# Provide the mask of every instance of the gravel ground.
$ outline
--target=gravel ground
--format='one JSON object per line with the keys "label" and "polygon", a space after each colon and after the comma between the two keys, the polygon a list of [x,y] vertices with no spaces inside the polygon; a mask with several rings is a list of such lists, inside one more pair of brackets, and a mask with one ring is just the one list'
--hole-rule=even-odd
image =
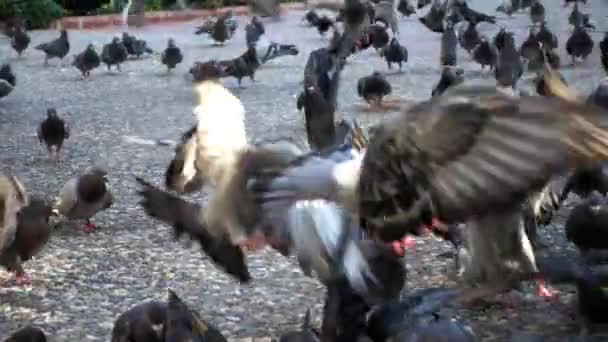
{"label": "gravel ground", "polygon": [[[306,307],[312,308],[319,318],[324,290],[317,281],[304,277],[294,262],[268,250],[248,256],[254,283],[240,286],[213,267],[198,250],[172,241],[169,229],[148,219],[138,205],[132,174],[142,175],[159,183],[170,155],[123,143],[120,139],[123,134],[175,139],[192,121],[193,92],[191,82],[184,76],[194,60],[235,57],[244,50],[244,26],[248,18],[241,17],[236,37],[223,47],[214,47],[204,38],[192,35],[196,22],[150,26],[130,32],[147,40],[154,50],[161,51],[169,37],[175,38],[185,55],[185,60],[172,75],[167,75],[157,56],[127,62],[121,74],[95,70],[89,80],[81,81],[67,59],[63,63],[53,60],[50,67],[43,67],[43,54],[31,48],[17,61],[5,38],[0,38],[0,55],[12,63],[18,79],[17,90],[0,101],[0,159],[2,167],[12,169],[33,193],[55,196],[64,182],[100,158],[109,165],[116,201],[113,207],[95,217],[100,229],[90,236],[68,226],[58,229],[43,253],[25,266],[34,279],[32,287],[11,287],[0,289],[0,337],[23,324],[40,324],[59,340],[86,341],[108,341],[115,317],[126,309],[144,300],[166,298],[166,287],[172,288],[231,338],[272,336],[298,325]],[[253,139],[287,137],[305,138],[303,115],[295,110],[295,96],[300,89],[304,64],[309,52],[325,43],[314,29],[301,27],[299,20],[304,13],[295,11],[287,14],[281,22],[265,22],[268,35],[275,41],[297,43],[300,55],[273,61],[259,69],[256,84],[244,79],[244,89],[238,89],[235,79],[225,79],[224,84],[239,96],[247,109],[247,131]],[[504,341],[513,328],[540,333],[560,342],[576,331],[571,307],[572,287],[560,288],[560,302],[550,304],[528,297],[518,309],[462,310],[458,312],[485,341]],[[438,59],[440,36],[429,31],[413,18],[402,18],[400,40],[409,50],[410,60],[403,73],[390,75],[395,97],[411,100],[420,100],[428,97],[439,76]],[[448,245],[428,238],[419,240],[415,252],[408,256],[408,288],[451,285],[452,262],[434,256],[448,250]],[[356,97],[356,80],[374,70],[386,71],[386,64],[370,49],[354,57],[343,74],[338,117],[355,117],[365,124],[379,120],[383,114],[362,112],[361,100]],[[48,107],[55,107],[71,124],[72,136],[65,145],[65,163],[56,166],[49,162],[44,148],[38,144],[35,132]],[[597,48],[589,59],[575,68],[566,65],[562,71],[568,82],[587,93],[603,78]],[[69,32],[73,53],[80,52],[90,41],[99,48],[121,32],[117,28],[102,30]],[[568,61],[564,47],[569,31],[566,12],[553,0],[547,8],[550,29],[559,34],[561,61]],[[459,50],[459,63],[470,78],[493,82],[491,74],[482,71],[463,50]],[[519,13],[511,18],[500,16],[499,22],[515,31],[518,44],[522,41],[529,22],[528,15]],[[552,228],[541,231],[552,249],[559,252],[572,253],[564,238],[563,229]],[[598,31],[608,29],[604,19],[608,6],[606,2],[593,1],[587,8],[598,22]],[[32,34],[32,46],[55,37],[57,32],[35,30]],[[494,12],[496,1],[471,1],[474,8]],[[481,24],[482,31],[493,37],[497,27]],[[603,34],[591,33],[598,42]]]}

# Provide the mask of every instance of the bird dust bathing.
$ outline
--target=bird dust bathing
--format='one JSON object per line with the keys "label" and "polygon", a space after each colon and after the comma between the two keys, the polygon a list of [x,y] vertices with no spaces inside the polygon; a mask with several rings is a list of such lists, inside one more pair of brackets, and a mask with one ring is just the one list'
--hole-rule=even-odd
{"label": "bird dust bathing", "polygon": [[607,334],[608,234],[608,178],[602,166],[608,155],[608,50],[607,4],[597,2],[521,0],[498,1],[452,0],[346,1],[315,0],[304,10],[282,10],[276,0],[251,0],[247,18],[226,9],[189,23],[149,24],[135,30],[127,25],[132,2],[125,3],[116,28],[93,30],[31,30],[19,12],[7,24],[0,45],[0,256],[0,339],[7,341],[84,340],[99,341],[250,340],[313,341],[555,341],[600,339]]}

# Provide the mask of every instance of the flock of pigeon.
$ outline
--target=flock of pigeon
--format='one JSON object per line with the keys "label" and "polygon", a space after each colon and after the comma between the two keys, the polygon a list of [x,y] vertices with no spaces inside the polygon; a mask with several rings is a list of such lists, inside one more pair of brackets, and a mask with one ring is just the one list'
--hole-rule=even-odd
{"label": "flock of pigeon", "polygon": [[[125,136],[127,142],[174,148],[174,157],[165,170],[165,191],[138,176],[140,204],[148,215],[173,227],[176,239],[185,235],[198,242],[214,264],[242,283],[252,281],[245,254],[266,246],[296,258],[304,274],[317,277],[328,289],[320,330],[310,325],[308,312],[302,330],[283,335],[281,341],[477,341],[476,335],[461,322],[438,314],[441,307],[466,303],[516,288],[521,281],[538,281],[539,296],[552,297],[544,282],[576,283],[583,338],[592,335],[590,329],[607,322],[608,296],[602,287],[608,278],[596,264],[607,259],[608,233],[605,226],[607,182],[601,163],[608,158],[608,105],[604,83],[587,99],[568,86],[559,72],[558,40],[545,23],[545,10],[540,0],[511,0],[497,9],[510,15],[527,9],[532,23],[528,38],[517,48],[512,34],[505,27],[491,40],[476,32],[479,22],[495,23],[495,17],[470,9],[464,0],[376,2],[347,0],[342,4],[320,1],[316,7],[338,11],[334,19],[311,10],[302,18],[322,35],[334,31],[328,45],[311,52],[304,70],[303,89],[297,100],[298,109],[304,109],[309,151],[283,140],[251,143],[246,136],[243,103],[217,80],[224,77],[254,78],[255,71],[271,58],[299,54],[296,45],[274,43],[265,38],[263,22],[255,16],[246,27],[247,51],[232,60],[196,62],[190,70],[198,97],[194,123],[177,142]],[[406,16],[417,14],[416,7],[429,9],[418,21],[430,30],[441,34],[441,77],[430,98],[406,108],[399,116],[385,119],[365,133],[356,122],[334,121],[341,72],[349,67],[348,58],[372,46],[390,68],[408,63],[408,51],[399,41],[397,11]],[[52,216],[84,221],[87,232],[96,229],[91,217],[114,204],[107,177],[110,171],[95,165],[64,185],[55,204],[30,195],[15,175],[0,175],[0,265],[15,274],[18,285],[30,282],[21,266],[43,248],[52,234]],[[129,309],[116,320],[111,341],[225,341],[223,335],[169,289],[167,302],[149,301]],[[401,296],[407,272],[402,258],[416,236],[430,233],[451,242],[463,287],[426,289]],[[565,223],[566,237],[579,247],[584,260],[546,268],[537,264],[534,249],[548,248],[536,234],[538,226],[549,224],[571,192],[581,197]],[[103,62],[109,70],[135,56],[153,52],[144,41],[125,33],[104,46],[100,56],[91,44],[72,62],[85,78]],[[564,47],[573,60],[589,56],[595,44],[586,30],[593,29],[589,15],[581,12],[578,1],[568,0],[564,5],[574,2],[570,22],[574,29]],[[69,126],[52,107],[38,129],[39,141],[47,146],[50,157],[58,160],[64,141],[70,137]],[[358,80],[357,93],[375,109],[387,109],[382,99],[393,90],[385,77],[377,71]],[[457,64],[458,44],[477,62],[495,72],[496,86],[468,84]],[[197,28],[196,34],[207,34],[220,45],[229,40],[238,28],[229,11]],[[65,57],[70,49],[68,33],[63,29],[58,39],[36,46],[48,59]],[[44,331],[31,325],[14,333],[5,341],[46,341]],[[18,25],[8,31],[13,48],[20,55],[31,42],[23,26]],[[184,57],[171,38],[160,59],[170,72]],[[0,67],[0,97],[7,96],[17,84],[8,64]],[[511,91],[525,72],[536,73],[537,94]],[[206,205],[190,203],[179,195],[208,189]],[[599,44],[603,68],[608,72],[608,35]]]}

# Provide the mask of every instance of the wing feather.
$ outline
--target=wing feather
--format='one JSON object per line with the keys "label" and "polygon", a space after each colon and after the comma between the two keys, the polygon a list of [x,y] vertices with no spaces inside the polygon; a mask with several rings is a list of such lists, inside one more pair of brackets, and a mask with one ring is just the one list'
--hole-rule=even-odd
{"label": "wing feather", "polygon": [[371,218],[370,222],[386,226],[393,232],[384,236],[395,238],[396,224],[403,226],[422,223],[421,211],[432,209],[433,213],[448,222],[464,221],[474,215],[480,215],[501,207],[521,202],[530,191],[542,187],[552,175],[583,163],[608,159],[608,115],[601,108],[576,102],[561,88],[562,98],[544,98],[536,97],[514,98],[498,93],[494,87],[478,87],[457,87],[442,96],[415,106],[395,121],[384,127],[372,140],[364,161],[359,191],[361,216]]}

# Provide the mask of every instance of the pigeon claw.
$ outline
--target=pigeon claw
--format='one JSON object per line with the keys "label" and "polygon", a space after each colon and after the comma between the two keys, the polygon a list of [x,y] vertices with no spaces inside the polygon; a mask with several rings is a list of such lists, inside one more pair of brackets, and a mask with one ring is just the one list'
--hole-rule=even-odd
{"label": "pigeon claw", "polygon": [[238,244],[246,251],[250,251],[248,252],[260,250],[266,246],[267,242],[264,236],[260,234],[255,234],[255,235],[240,243]]}
{"label": "pigeon claw", "polygon": [[83,226],[83,230],[87,233],[93,233],[97,228],[97,227],[94,223],[90,222],[86,222]]}
{"label": "pigeon claw", "polygon": [[30,277],[24,272],[16,272],[15,275],[15,280],[17,285],[31,285],[32,283],[32,281]]}
{"label": "pigeon claw", "polygon": [[414,238],[410,236],[406,236],[399,240],[392,241],[391,244],[393,251],[397,256],[402,257],[405,255],[405,251],[409,249],[411,249],[415,247],[415,242]]}
{"label": "pigeon claw", "polygon": [[543,298],[548,301],[556,300],[557,299],[556,295],[548,289],[545,283],[544,279],[539,279],[537,282],[537,290],[536,292],[537,296]]}

